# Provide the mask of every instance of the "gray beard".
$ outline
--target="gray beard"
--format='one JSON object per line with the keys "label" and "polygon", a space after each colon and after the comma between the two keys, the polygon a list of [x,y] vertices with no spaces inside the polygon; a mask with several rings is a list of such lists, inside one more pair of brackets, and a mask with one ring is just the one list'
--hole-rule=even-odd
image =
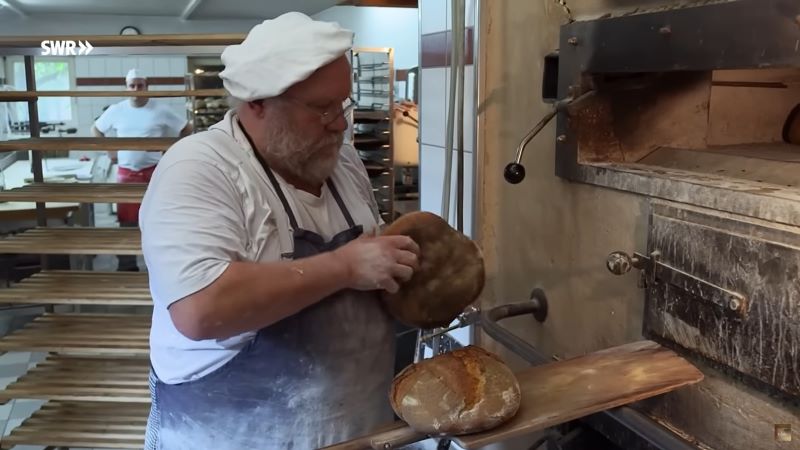
{"label": "gray beard", "polygon": [[317,140],[293,131],[285,124],[273,123],[267,131],[266,153],[273,166],[286,172],[294,177],[307,183],[322,184],[330,177],[334,170],[338,161],[339,151],[343,142],[343,135],[339,133],[326,135],[321,139]]}

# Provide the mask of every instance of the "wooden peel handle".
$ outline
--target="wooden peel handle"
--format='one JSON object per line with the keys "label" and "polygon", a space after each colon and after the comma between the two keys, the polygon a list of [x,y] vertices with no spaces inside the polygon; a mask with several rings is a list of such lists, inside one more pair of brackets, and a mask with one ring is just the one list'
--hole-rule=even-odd
{"label": "wooden peel handle", "polygon": [[426,435],[415,432],[403,422],[397,422],[386,427],[379,428],[375,433],[345,442],[326,447],[319,450],[367,450],[372,449],[379,450],[400,448],[400,447],[427,439]]}

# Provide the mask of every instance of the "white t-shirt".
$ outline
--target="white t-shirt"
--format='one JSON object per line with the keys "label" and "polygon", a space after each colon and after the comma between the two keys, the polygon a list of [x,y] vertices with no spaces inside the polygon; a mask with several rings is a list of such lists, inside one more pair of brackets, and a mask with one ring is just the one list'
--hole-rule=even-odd
{"label": "white t-shirt", "polygon": [[[224,365],[255,336],[257,330],[223,340],[191,341],[175,328],[167,309],[173,303],[208,286],[224,272],[231,261],[251,261],[274,262],[293,250],[290,225],[279,200],[237,123],[233,112],[228,112],[223,120],[206,131],[184,138],[170,148],[158,165],[144,197],[139,216],[143,248],[154,305],[154,311],[150,339],[152,365],[158,377],[165,383],[172,384],[199,378]],[[361,224],[368,234],[382,223],[369,179],[355,149],[345,144],[341,149],[339,162],[331,178],[356,224]],[[318,233],[327,239],[349,227],[327,186],[319,197],[297,190],[275,174],[301,227]],[[234,142],[215,128],[235,137]]]}
{"label": "white t-shirt", "polygon": [[[188,121],[185,117],[181,117],[164,104],[155,99],[150,99],[143,107],[136,107],[131,104],[130,99],[126,99],[110,106],[95,122],[95,126],[101,133],[108,134],[112,129],[116,131],[116,137],[178,137],[181,131],[186,125]],[[162,157],[162,151],[120,150],[117,155],[119,167],[137,171],[156,165]]]}

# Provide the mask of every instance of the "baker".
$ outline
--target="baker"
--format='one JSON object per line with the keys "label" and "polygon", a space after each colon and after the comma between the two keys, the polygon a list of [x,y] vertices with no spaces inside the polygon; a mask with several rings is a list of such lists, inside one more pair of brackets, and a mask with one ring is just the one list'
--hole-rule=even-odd
{"label": "baker", "polygon": [[230,96],[232,109],[214,127],[178,141],[160,161],[142,202],[140,228],[154,306],[150,344],[152,405],[146,449],[313,449],[360,436],[393,419],[388,397],[394,366],[394,325],[377,298],[381,289],[393,292],[417,269],[419,247],[406,236],[376,236],[381,221],[368,176],[353,146],[343,145],[346,115],[352,108],[350,66],[345,54],[352,45],[353,33],[334,24],[315,21],[299,13],[290,13],[254,26],[241,44],[228,47],[221,55],[225,68],[220,75]]}
{"label": "baker", "polygon": [[[141,96],[134,96],[113,104],[101,114],[92,127],[92,133],[98,137],[103,137],[114,130],[116,137],[180,137],[188,135],[192,132],[192,127],[186,117],[182,117],[173,111],[166,104]],[[110,151],[109,155],[114,161],[118,161],[117,176],[117,183],[148,183],[162,155],[161,151],[120,150]],[[117,215],[120,227],[138,227],[139,204],[134,203],[122,203],[117,205]],[[125,78],[126,90],[134,92],[148,91],[148,79],[138,70],[134,68],[128,71]],[[136,255],[118,255],[118,271],[138,271]]]}

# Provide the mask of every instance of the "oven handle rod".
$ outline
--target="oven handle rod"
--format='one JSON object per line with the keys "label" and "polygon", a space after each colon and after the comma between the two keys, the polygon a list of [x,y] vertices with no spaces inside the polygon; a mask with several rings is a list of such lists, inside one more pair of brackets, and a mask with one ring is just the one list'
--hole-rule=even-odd
{"label": "oven handle rod", "polygon": [[505,167],[504,174],[506,181],[512,184],[517,184],[524,180],[526,174],[525,169],[521,162],[524,154],[525,148],[530,141],[544,129],[544,128],[557,114],[568,106],[579,103],[588,98],[596,92],[594,90],[590,90],[576,98],[570,97],[555,103],[555,107],[542,118],[528,133],[519,144],[516,150],[516,157],[514,162],[510,163]]}
{"label": "oven handle rod", "polygon": [[[491,337],[514,353],[533,365],[540,365],[552,361],[543,355],[534,347],[513,333],[498,324],[499,320],[522,315],[542,313],[542,304],[546,308],[546,299],[543,303],[535,294],[531,301],[510,304],[498,306],[483,312],[479,320],[481,328]],[[682,438],[641,413],[628,406],[622,406],[585,417],[579,420],[588,422],[594,419],[610,419],[625,428],[631,431],[658,449],[667,450],[697,450],[697,447],[691,444]]]}

